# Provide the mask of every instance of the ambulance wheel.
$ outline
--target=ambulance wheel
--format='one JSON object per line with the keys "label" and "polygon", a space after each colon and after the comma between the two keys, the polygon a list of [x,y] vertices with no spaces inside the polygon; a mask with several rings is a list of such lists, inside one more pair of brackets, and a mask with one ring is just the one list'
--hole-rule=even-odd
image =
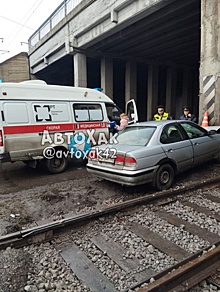
{"label": "ambulance wheel", "polygon": [[68,163],[68,159],[64,157],[60,158],[57,158],[55,157],[51,159],[45,159],[44,164],[46,168],[46,170],[52,174],[55,174],[63,172],[67,167]]}

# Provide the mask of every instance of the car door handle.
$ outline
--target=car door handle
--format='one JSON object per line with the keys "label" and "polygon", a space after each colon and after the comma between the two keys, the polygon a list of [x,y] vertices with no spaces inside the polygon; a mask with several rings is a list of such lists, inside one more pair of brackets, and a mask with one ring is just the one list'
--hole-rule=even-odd
{"label": "car door handle", "polygon": [[200,145],[198,143],[194,143],[194,146]]}
{"label": "car door handle", "polygon": [[172,153],[173,151],[173,149],[170,149],[166,150],[166,152]]}

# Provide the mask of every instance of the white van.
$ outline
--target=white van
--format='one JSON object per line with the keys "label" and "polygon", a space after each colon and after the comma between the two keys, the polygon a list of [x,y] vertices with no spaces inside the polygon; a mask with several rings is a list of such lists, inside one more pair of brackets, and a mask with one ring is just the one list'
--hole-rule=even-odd
{"label": "white van", "polygon": [[[90,148],[98,143],[106,143],[110,136],[111,129],[109,125],[110,120],[119,122],[119,116],[121,111],[108,96],[97,90],[85,88],[53,85],[47,85],[46,82],[39,80],[31,80],[18,83],[0,83],[0,109],[1,113],[0,124],[0,162],[9,162],[22,161],[35,168],[39,161],[43,162],[50,173],[58,173],[64,171],[67,166],[69,156],[79,157],[81,149],[86,155]],[[137,122],[137,112],[135,102],[132,100],[126,104],[127,111],[130,121]]]}

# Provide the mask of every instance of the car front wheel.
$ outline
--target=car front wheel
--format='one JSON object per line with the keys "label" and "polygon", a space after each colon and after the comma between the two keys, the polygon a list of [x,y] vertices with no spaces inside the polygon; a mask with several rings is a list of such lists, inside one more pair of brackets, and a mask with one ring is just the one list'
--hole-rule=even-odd
{"label": "car front wheel", "polygon": [[153,182],[153,185],[155,189],[160,191],[168,189],[171,187],[174,181],[174,176],[175,176],[173,167],[169,164],[164,164],[160,166],[157,171]]}

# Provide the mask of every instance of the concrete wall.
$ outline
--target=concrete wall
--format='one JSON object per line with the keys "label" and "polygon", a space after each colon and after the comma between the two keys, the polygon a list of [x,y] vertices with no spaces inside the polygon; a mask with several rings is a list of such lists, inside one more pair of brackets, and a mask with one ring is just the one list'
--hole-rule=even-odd
{"label": "concrete wall", "polygon": [[220,31],[220,0],[201,0],[201,48],[200,83],[200,117],[202,118],[205,110],[208,110],[209,116],[209,125],[220,125],[220,43],[219,39]]}

